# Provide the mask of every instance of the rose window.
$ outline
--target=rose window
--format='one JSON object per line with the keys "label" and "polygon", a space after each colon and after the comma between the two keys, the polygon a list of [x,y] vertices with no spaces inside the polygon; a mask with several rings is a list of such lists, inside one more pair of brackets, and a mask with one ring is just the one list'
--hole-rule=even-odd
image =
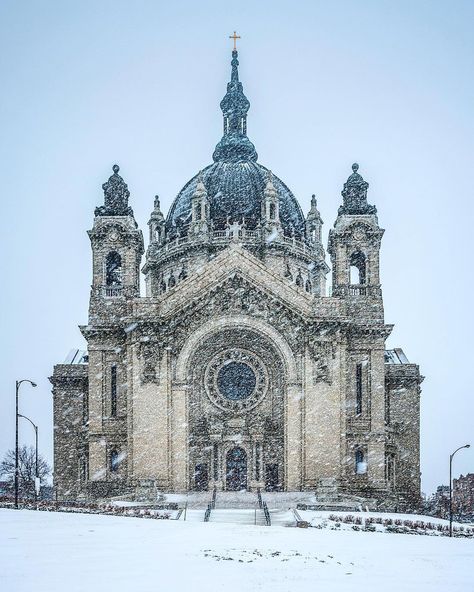
{"label": "rose window", "polygon": [[206,391],[212,402],[222,408],[237,411],[243,411],[251,408],[258,404],[265,395],[268,381],[266,371],[260,359],[252,353],[245,350],[231,349],[220,353],[211,360],[205,374],[205,385]]}

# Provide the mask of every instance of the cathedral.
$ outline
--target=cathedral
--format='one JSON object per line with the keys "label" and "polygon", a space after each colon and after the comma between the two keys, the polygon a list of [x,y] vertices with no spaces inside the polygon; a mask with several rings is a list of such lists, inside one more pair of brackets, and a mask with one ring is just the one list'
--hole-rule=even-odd
{"label": "cathedral", "polygon": [[[90,238],[92,253],[92,277],[88,323],[79,328],[87,342],[87,351],[73,351],[64,363],[55,366],[52,379],[54,402],[54,482],[58,499],[96,499],[161,492],[218,491],[317,491],[329,486],[337,495],[375,500],[386,507],[416,504],[420,496],[419,438],[421,377],[418,366],[409,362],[401,349],[387,350],[384,344],[393,327],[384,321],[379,252],[384,231],[379,225],[376,207],[368,203],[368,186],[355,163],[342,191],[342,201],[328,239],[329,268],[322,239],[322,221],[314,195],[306,218],[290,188],[258,160],[256,149],[247,134],[247,115],[250,105],[239,79],[238,54],[234,47],[227,91],[221,102],[224,134],[214,150],[213,161],[184,185],[165,217],[156,196],[148,224],[146,252],[143,235],[135,220],[130,193],[117,165],[103,186],[104,202],[96,208]],[[144,274],[147,295],[140,294],[140,273]],[[331,270],[331,287],[325,284]]]}

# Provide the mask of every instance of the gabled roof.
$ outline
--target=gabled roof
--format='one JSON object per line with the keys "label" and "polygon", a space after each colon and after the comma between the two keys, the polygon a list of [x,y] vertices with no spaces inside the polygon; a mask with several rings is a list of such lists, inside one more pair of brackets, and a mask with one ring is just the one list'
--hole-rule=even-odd
{"label": "gabled roof", "polygon": [[291,284],[283,277],[273,272],[248,251],[238,244],[231,243],[229,247],[220,252],[216,257],[171,290],[158,299],[141,299],[136,301],[134,305],[137,316],[149,314],[151,302],[157,308],[161,317],[169,317],[186,306],[191,302],[222,284],[229,278],[237,274],[253,285],[256,289],[264,291],[271,297],[283,303],[293,311],[307,316],[311,315],[312,309],[313,296]]}

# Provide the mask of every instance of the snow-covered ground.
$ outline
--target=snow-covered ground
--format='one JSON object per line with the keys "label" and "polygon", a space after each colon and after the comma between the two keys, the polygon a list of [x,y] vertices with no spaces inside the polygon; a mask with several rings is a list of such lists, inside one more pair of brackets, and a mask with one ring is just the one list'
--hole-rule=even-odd
{"label": "snow-covered ground", "polygon": [[110,516],[0,509],[0,590],[47,592],[130,592],[188,591],[307,592],[314,590],[365,592],[411,592],[473,592],[474,540],[395,534],[256,526],[229,524],[155,520]]}

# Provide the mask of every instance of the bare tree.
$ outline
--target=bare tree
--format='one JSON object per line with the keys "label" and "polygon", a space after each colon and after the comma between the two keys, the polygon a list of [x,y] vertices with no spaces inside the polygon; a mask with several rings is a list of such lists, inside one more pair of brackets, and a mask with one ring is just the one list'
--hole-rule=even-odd
{"label": "bare tree", "polygon": [[[35,451],[34,447],[23,446],[19,448],[19,491],[20,497],[27,498],[33,498],[35,491],[36,461]],[[8,450],[0,464],[0,474],[7,483],[7,489],[10,493],[14,491],[15,471],[15,450]],[[51,468],[44,458],[38,455],[38,475],[43,485],[45,480],[51,473]]]}

